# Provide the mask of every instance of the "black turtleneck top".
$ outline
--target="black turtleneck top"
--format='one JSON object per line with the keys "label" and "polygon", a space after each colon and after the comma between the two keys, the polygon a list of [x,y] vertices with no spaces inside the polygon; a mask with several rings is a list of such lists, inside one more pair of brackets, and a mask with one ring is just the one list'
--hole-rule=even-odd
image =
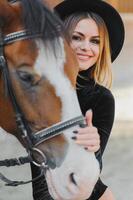
{"label": "black turtleneck top", "polygon": [[[91,72],[92,68],[88,68],[90,69],[80,72],[78,77],[77,78],[77,94],[82,113],[85,115],[86,111],[90,109],[93,111],[93,124],[98,130],[98,132],[100,136],[100,149],[96,154],[96,156],[100,164],[101,170],[102,168],[102,156],[109,138],[113,123],[114,119],[114,98],[110,90],[100,85],[95,83],[95,82],[91,77]],[[38,181],[34,182],[33,183],[33,194],[34,200],[52,200],[48,192],[47,186],[46,184],[45,177],[41,177]],[[101,197],[105,190],[106,190],[107,186],[103,184],[101,180],[99,179],[95,187],[91,197],[87,200],[97,200]],[[32,177],[35,178],[40,172],[39,168],[32,164],[31,163]]]}
{"label": "black turtleneck top", "polygon": [[93,124],[98,130],[99,136],[100,134],[101,146],[101,154],[103,154],[111,131],[114,119],[114,106],[115,108],[114,102],[114,98],[110,90],[100,85],[95,83],[95,82],[91,77],[91,68],[87,70],[80,72],[78,77],[77,78],[77,94],[82,113],[85,115],[86,111],[90,109],[93,111]]}
{"label": "black turtleneck top", "polygon": [[[91,78],[91,72],[92,68],[87,69],[89,70],[82,71],[80,72],[78,77],[77,78],[77,94],[82,113],[85,115],[86,111],[90,109],[93,111],[93,124],[98,130],[98,132],[100,136],[100,149],[96,154],[96,156],[100,164],[100,168],[102,169],[102,156],[104,151],[111,132],[112,127],[114,119],[115,107],[114,97],[113,96],[110,90],[96,83],[95,83],[94,79]],[[90,198],[87,200],[97,200],[102,196],[105,191],[107,187],[107,186],[103,184],[101,180],[99,179]]]}

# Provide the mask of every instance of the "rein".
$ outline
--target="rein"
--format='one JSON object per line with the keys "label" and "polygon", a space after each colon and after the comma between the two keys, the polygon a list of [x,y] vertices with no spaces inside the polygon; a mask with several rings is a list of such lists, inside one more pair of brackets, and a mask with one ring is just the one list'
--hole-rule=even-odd
{"label": "rein", "polygon": [[[44,172],[48,168],[47,163],[47,159],[43,152],[41,151],[37,148],[38,144],[39,144],[60,134],[62,134],[62,131],[68,129],[77,125],[82,125],[84,122],[84,118],[83,116],[79,116],[69,120],[62,122],[56,124],[52,126],[33,134],[32,131],[29,126],[27,120],[26,120],[18,103],[13,89],[12,84],[10,77],[10,74],[7,63],[4,53],[4,46],[20,40],[30,39],[37,38],[41,37],[41,33],[36,33],[34,34],[24,30],[16,32],[3,36],[0,30],[0,68],[2,72],[6,91],[9,96],[12,103],[13,108],[15,112],[16,122],[19,131],[18,132],[23,140],[26,147],[26,148],[28,155],[27,157],[21,157],[17,159],[8,159],[0,161],[0,166],[5,166],[9,167],[10,166],[19,165],[32,162],[37,166],[41,168],[41,173],[39,176],[32,180],[24,182],[22,181],[12,181],[8,179],[3,175],[0,172],[0,179],[2,179],[5,183],[6,181],[6,185],[15,186],[25,184],[37,180]],[[33,154],[34,152],[38,153],[43,159],[43,163],[39,163],[33,159]]]}

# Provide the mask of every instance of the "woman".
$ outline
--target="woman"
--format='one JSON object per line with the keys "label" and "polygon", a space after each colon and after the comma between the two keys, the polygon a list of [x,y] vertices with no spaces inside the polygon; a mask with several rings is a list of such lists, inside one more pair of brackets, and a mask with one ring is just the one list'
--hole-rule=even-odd
{"label": "woman", "polygon": [[[71,46],[74,50],[76,54],[79,65],[79,74],[77,78],[77,93],[82,112],[86,117],[87,127],[78,129],[75,133],[75,137],[71,138],[79,145],[81,145],[88,151],[96,152],[96,156],[99,161],[102,169],[102,156],[106,146],[111,130],[113,124],[114,116],[114,98],[109,89],[107,88],[111,86],[112,79],[111,70],[110,66],[112,61],[116,58],[120,51],[122,47],[124,38],[124,29],[122,21],[119,15],[116,10],[106,3],[98,0],[67,0],[58,5],[55,9],[63,20],[65,28],[68,32],[69,40]],[[88,200],[113,200],[114,198],[112,192],[99,179],[95,187],[92,195]],[[42,179],[42,186],[39,186],[40,192],[36,193],[38,189],[37,184],[33,184],[34,194],[34,198],[37,200],[42,199],[39,197],[44,195],[44,199],[50,199],[50,197],[46,197],[44,193],[44,183]],[[33,176],[37,175],[38,171],[35,167],[32,167]],[[87,110],[91,109],[92,112]]]}

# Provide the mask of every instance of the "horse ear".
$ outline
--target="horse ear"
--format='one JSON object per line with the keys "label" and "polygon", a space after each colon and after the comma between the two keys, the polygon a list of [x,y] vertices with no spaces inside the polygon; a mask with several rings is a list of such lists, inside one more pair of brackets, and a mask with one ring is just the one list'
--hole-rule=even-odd
{"label": "horse ear", "polygon": [[7,24],[8,24],[11,19],[12,14],[12,10],[10,5],[8,1],[6,0],[0,0],[0,29],[1,29]]}

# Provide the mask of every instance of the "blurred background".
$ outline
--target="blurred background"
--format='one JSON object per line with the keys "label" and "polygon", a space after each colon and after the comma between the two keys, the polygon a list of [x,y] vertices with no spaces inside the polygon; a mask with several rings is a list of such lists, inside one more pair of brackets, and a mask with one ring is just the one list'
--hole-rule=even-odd
{"label": "blurred background", "polygon": [[115,195],[117,200],[132,200],[133,198],[133,138],[133,110],[132,112],[133,104],[133,0],[107,0],[106,1],[115,7],[120,13],[124,22],[125,28],[125,42],[122,50],[119,56],[113,64],[113,74],[114,80],[113,84],[112,91],[115,97],[116,107],[116,113],[114,126],[112,132],[111,138],[106,149],[104,157],[104,165],[103,163],[104,168],[102,173],[103,179],[112,189]]}
{"label": "blurred background", "polygon": [[[105,152],[103,161],[104,161],[102,174],[102,178],[107,185],[111,188],[114,193],[117,200],[133,200],[133,0],[105,0],[109,3],[115,7],[120,13],[124,22],[126,34],[125,39],[124,47],[119,56],[113,64],[113,73],[114,79],[113,83],[112,92],[115,96],[116,108],[115,122],[109,142]],[[19,200],[32,200],[31,184],[26,185],[17,187],[18,188],[5,187],[3,183],[0,180],[0,200]],[[5,150],[3,155],[0,154],[0,159],[7,157],[8,158],[12,157],[13,155],[17,156],[21,156],[25,155],[25,151],[17,141],[15,138],[11,137],[6,138],[1,129],[0,151]],[[11,178],[11,179],[24,180],[30,179],[30,170],[29,165],[26,165],[22,167],[14,167],[10,169],[5,168],[1,168],[0,171]],[[60,0],[48,0],[49,4],[55,5],[62,1]]]}

